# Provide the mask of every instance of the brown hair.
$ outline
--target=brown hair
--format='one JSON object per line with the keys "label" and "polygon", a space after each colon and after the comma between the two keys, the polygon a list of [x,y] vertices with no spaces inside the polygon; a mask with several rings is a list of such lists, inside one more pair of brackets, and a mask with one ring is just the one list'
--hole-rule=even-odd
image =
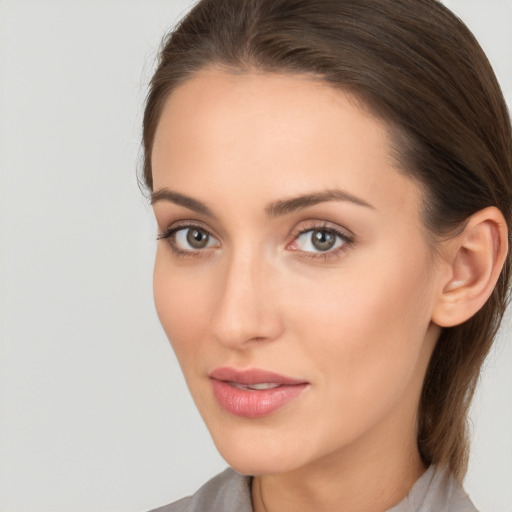
{"label": "brown hair", "polygon": [[[268,72],[308,73],[337,88],[354,94],[375,114],[388,122],[394,137],[394,147],[401,171],[413,176],[425,188],[424,221],[434,239],[447,236],[462,225],[469,216],[490,205],[501,209],[510,229],[512,222],[512,141],[510,120],[504,99],[490,64],[471,32],[452,12],[435,0],[201,0],[165,39],[157,69],[151,81],[144,117],[143,136],[144,159],[143,176],[146,186],[152,190],[151,152],[155,133],[164,103],[175,87],[203,68],[216,64],[238,72],[256,69]],[[443,466],[461,480],[466,471],[468,450],[466,422],[468,410],[483,362],[490,348],[506,307],[510,283],[511,251],[491,297],[476,315],[461,325],[443,330],[427,370],[418,415],[418,447],[424,463]]]}

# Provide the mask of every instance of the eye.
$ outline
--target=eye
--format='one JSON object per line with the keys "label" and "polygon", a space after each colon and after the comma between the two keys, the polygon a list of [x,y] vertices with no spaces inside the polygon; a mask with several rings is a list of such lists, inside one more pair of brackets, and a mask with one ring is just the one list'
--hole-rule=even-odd
{"label": "eye", "polygon": [[342,245],[343,241],[339,235],[337,235],[330,230],[322,229],[323,230],[316,229],[314,230],[310,230],[303,233],[297,238],[296,243],[299,250],[306,251],[316,251],[325,252],[336,248]]}
{"label": "eye", "polygon": [[165,232],[159,235],[157,239],[167,239],[171,248],[176,254],[181,255],[193,254],[204,249],[212,247],[218,247],[219,243],[216,238],[212,236],[210,232],[205,229],[198,226],[179,226],[177,227],[172,227]]}
{"label": "eye", "polygon": [[201,249],[211,246],[214,239],[208,232],[200,228],[184,228],[175,232],[175,241],[181,248],[186,249],[190,248],[194,250]]}
{"label": "eye", "polygon": [[328,253],[337,253],[337,250],[342,250],[353,241],[350,237],[331,227],[316,227],[314,228],[300,231],[296,236],[289,249],[315,254]]}

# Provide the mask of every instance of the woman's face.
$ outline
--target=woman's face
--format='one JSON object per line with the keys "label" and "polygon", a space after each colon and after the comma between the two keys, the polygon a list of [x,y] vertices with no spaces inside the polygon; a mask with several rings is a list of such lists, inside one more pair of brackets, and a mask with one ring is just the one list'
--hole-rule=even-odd
{"label": "woman's face", "polygon": [[154,292],[158,315],[180,363],[193,398],[222,456],[238,471],[251,474],[268,474],[294,470],[342,456],[347,460],[368,455],[387,457],[394,451],[415,448],[415,416],[426,367],[440,329],[430,321],[441,280],[420,217],[422,194],[418,185],[395,169],[385,124],[363,111],[350,97],[306,76],[255,73],[231,74],[214,68],[205,70],[175,90],[166,103],[157,131],[153,150],[154,208],[160,234],[154,274]]}

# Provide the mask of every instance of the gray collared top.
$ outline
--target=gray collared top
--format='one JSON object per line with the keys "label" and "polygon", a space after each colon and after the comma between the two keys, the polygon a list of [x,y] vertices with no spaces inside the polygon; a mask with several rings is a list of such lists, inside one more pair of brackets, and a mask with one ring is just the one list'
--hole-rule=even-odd
{"label": "gray collared top", "polygon": [[[251,477],[242,475],[229,468],[204,484],[194,495],[180,500],[172,504],[156,509],[151,512],[253,512],[251,502],[250,485]],[[478,512],[460,485],[454,480],[432,466],[422,476],[414,485],[408,495],[398,504],[386,512]]]}

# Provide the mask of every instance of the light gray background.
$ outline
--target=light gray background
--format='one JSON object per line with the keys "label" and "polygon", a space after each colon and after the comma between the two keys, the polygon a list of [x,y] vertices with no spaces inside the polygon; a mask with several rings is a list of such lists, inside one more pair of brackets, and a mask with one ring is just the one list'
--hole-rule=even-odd
{"label": "light gray background", "polygon": [[[155,229],[149,207],[136,186],[135,169],[138,162],[142,103],[161,35],[185,12],[189,0],[0,0],[0,432],[0,508],[1,512],[143,511],[190,493],[226,465],[217,454],[187,392],[178,367],[153,310],[151,279]],[[510,316],[488,365],[473,408],[474,444],[466,488],[478,507],[487,512],[512,512],[512,324]],[[473,29],[493,63],[510,104],[512,96],[512,2],[508,0],[452,0],[447,2]]]}

